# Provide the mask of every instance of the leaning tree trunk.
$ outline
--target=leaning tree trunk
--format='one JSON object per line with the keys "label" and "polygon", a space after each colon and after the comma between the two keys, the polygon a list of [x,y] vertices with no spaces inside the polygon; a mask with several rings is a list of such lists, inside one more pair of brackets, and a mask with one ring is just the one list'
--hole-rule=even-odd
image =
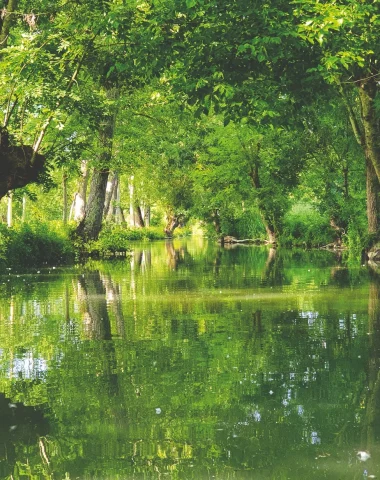
{"label": "leaning tree trunk", "polygon": [[272,226],[272,222],[267,219],[264,212],[261,212],[261,215],[262,221],[264,225],[268,239],[269,244],[273,244],[272,245],[276,244],[277,240],[275,229],[273,225]]}
{"label": "leaning tree trunk", "polygon": [[375,170],[371,161],[367,158],[366,165],[366,183],[367,209],[368,229],[368,233],[375,235],[378,233],[379,225],[380,201],[379,195],[380,193],[380,184],[376,174]]}
{"label": "leaning tree trunk", "polygon": [[164,229],[164,232],[167,237],[172,237],[175,229],[183,222],[183,215],[179,214],[179,215],[171,213],[167,215],[167,220],[166,225]]}
{"label": "leaning tree trunk", "polygon": [[[104,206],[106,194],[106,189],[109,173],[109,166],[112,154],[112,145],[115,122],[115,114],[108,114],[103,120],[100,126],[99,136],[102,150],[100,155],[99,164],[103,167],[94,170],[91,181],[89,197],[87,203],[83,220],[79,224],[76,231],[77,235],[84,241],[93,240],[97,239],[101,230],[102,224]],[[107,93],[108,98],[115,99],[117,93],[116,89],[109,89]]]}
{"label": "leaning tree trunk", "polygon": [[[45,157],[38,153],[41,143],[54,116],[53,111],[49,116],[45,122],[33,146],[16,145],[11,141],[7,130],[7,126],[17,101],[17,97],[12,100],[11,95],[8,100],[3,127],[0,126],[0,198],[4,197],[9,190],[13,190],[24,186],[37,180],[38,176],[42,171],[45,163]],[[7,45],[12,26],[16,18],[18,4],[18,0],[8,0],[6,7],[2,9],[0,21],[0,50],[4,49]],[[68,83],[66,89],[67,94],[76,82],[84,58],[84,54],[79,60],[75,70]],[[58,101],[55,108],[58,109],[62,102],[66,97],[64,94]]]}

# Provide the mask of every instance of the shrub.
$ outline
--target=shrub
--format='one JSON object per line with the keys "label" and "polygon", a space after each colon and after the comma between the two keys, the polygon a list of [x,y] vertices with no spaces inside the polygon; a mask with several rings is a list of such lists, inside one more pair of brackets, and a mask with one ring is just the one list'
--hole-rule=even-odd
{"label": "shrub", "polygon": [[[174,232],[174,237],[177,238],[189,236],[192,234],[192,227],[189,225],[188,225],[181,227],[177,227]],[[162,233],[162,228],[161,231]]]}
{"label": "shrub", "polygon": [[283,231],[280,237],[280,243],[284,245],[304,246],[311,247],[325,245],[334,242],[336,235],[329,223],[329,219],[321,215],[312,205],[306,204],[295,204],[292,208],[284,217]]}
{"label": "shrub", "polygon": [[[124,254],[130,250],[129,243],[133,241],[156,240],[165,238],[165,236],[162,228],[158,227],[133,228],[117,225],[114,225],[103,228],[97,241],[91,242],[84,246],[85,251],[92,256],[113,256],[119,253]],[[83,249],[83,245],[79,245],[79,248]]]}
{"label": "shrub", "polygon": [[37,224],[39,225],[25,224],[19,226],[8,228],[2,224],[0,228],[0,260],[3,266],[21,266],[28,267],[40,265],[53,265],[70,262],[74,259],[74,250],[66,231],[53,228],[47,224]]}
{"label": "shrub", "polygon": [[242,212],[240,216],[233,221],[233,230],[232,234],[238,238],[242,239],[247,238],[257,238],[266,239],[266,233],[265,228],[262,221],[259,213],[256,209],[252,208],[253,209],[248,209]]}
{"label": "shrub", "polygon": [[349,250],[349,260],[358,261],[356,260],[361,259],[363,250],[368,250],[375,244],[377,240],[377,234],[372,235],[368,234],[366,222],[354,221],[350,221],[348,226],[347,233],[344,238],[344,243],[348,246]]}

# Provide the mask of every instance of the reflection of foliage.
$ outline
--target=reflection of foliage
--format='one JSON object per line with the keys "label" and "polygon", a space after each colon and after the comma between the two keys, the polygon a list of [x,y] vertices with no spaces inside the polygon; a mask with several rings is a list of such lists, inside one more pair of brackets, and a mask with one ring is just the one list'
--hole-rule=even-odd
{"label": "reflection of foliage", "polygon": [[[51,424],[50,434],[43,443],[54,478],[64,478],[66,472],[73,478],[101,472],[102,479],[140,475],[156,478],[167,472],[174,478],[203,478],[210,471],[219,478],[234,478],[233,471],[260,472],[303,478],[312,458],[328,453],[336,459],[341,455],[335,442],[349,446],[358,441],[362,418],[360,406],[368,361],[366,274],[363,270],[353,276],[348,270],[331,268],[334,263],[327,252],[277,252],[256,248],[227,250],[190,246],[176,241],[165,246],[150,244],[140,251],[136,248],[130,261],[114,264],[96,264],[61,276],[46,272],[39,283],[35,275],[29,278],[29,292],[24,290],[23,278],[12,278],[12,304],[1,304],[0,338],[5,352],[1,358],[1,387],[11,399],[38,405],[49,405],[45,412]],[[37,443],[29,452],[28,463],[36,476],[44,462]],[[26,456],[20,448],[16,460],[26,465]],[[294,458],[302,458],[303,465],[294,470]],[[353,287],[359,296],[351,304]],[[28,369],[26,359],[35,367]]]}

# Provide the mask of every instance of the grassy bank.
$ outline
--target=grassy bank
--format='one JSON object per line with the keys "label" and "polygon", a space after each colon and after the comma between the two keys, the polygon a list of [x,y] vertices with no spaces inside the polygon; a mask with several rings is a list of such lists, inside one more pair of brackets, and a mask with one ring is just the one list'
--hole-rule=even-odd
{"label": "grassy bank", "polygon": [[[0,224],[0,269],[11,268],[27,268],[37,266],[74,263],[78,259],[90,257],[99,258],[109,258],[120,254],[125,256],[130,251],[133,242],[141,241],[164,240],[165,236],[162,226],[145,228],[131,228],[119,225],[106,225],[101,232],[98,240],[84,244],[74,237],[75,226],[63,228],[61,222],[48,222],[50,223],[23,224],[10,228]],[[303,206],[292,210],[285,216],[282,228],[282,233],[279,237],[279,245],[286,247],[300,246],[308,248],[316,248],[336,242],[336,232],[330,225],[327,219],[311,208]],[[351,253],[359,258],[362,249],[368,247],[368,240],[365,235],[365,229],[358,224],[344,232],[341,237],[343,245],[347,247]],[[177,228],[174,237],[186,236],[191,234],[191,228]],[[237,231],[240,238],[251,238],[246,235],[253,232]]]}

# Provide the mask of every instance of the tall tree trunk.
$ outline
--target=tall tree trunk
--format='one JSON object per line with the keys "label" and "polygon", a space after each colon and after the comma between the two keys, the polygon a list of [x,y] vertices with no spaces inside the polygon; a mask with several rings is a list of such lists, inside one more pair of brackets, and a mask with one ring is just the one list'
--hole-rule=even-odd
{"label": "tall tree trunk", "polygon": [[380,163],[378,130],[376,119],[374,105],[374,97],[376,94],[376,83],[373,85],[373,79],[366,83],[362,83],[359,87],[359,95],[361,106],[361,116],[362,124],[361,126],[344,89],[340,84],[338,88],[348,112],[349,118],[356,141],[364,150],[366,161],[366,189],[367,209],[368,233],[377,235],[378,231],[380,214],[380,198],[379,200],[380,187],[379,174],[374,165]]}
{"label": "tall tree trunk", "polygon": [[[89,196],[85,211],[84,217],[77,227],[77,235],[85,241],[90,240],[97,240],[102,226],[103,213],[106,194],[106,189],[109,172],[109,166],[112,154],[112,146],[116,114],[109,114],[103,118],[100,128],[99,135],[101,147],[100,162],[101,168],[94,170],[92,177]],[[117,90],[112,88],[107,91],[107,97],[110,99],[115,99],[117,95]]]}
{"label": "tall tree trunk", "polygon": [[9,228],[12,227],[13,221],[13,192],[9,192],[8,196],[7,207],[7,225]]}
{"label": "tall tree trunk", "polygon": [[348,163],[346,160],[346,163],[344,167],[342,173],[343,173],[343,177],[344,185],[343,183],[344,193],[344,199],[347,201],[349,198],[349,183],[348,174],[349,172]]}
{"label": "tall tree trunk", "polygon": [[118,181],[115,190],[115,199],[114,197],[115,203],[115,215],[116,223],[120,224],[125,222],[124,214],[120,204],[121,198],[121,192],[120,181]]}
{"label": "tall tree trunk", "polygon": [[22,217],[21,219],[22,223],[25,223],[26,217],[26,207],[27,197],[24,193],[22,200]]}
{"label": "tall tree trunk", "polygon": [[111,202],[114,195],[115,189],[117,185],[118,179],[118,174],[115,172],[112,176],[112,178],[108,180],[106,190],[106,197],[104,207],[104,216],[107,217],[112,216],[113,212],[113,209],[111,205]]}
{"label": "tall tree trunk", "polygon": [[134,177],[132,174],[129,179],[129,226],[134,227],[135,225],[134,205]]}
{"label": "tall tree trunk", "polygon": [[[253,187],[256,189],[258,198],[258,206],[263,223],[265,228],[269,243],[274,245],[276,242],[276,232],[273,223],[269,218],[269,213],[267,210],[265,203],[265,199],[260,198],[261,182],[260,183],[259,171],[258,160],[255,160],[251,166],[251,170],[249,174],[252,182]],[[257,158],[259,155],[261,146],[259,143],[257,146]]]}
{"label": "tall tree trunk", "polygon": [[377,79],[373,77],[362,82],[359,87],[359,95],[361,106],[361,110],[365,148],[365,152],[367,157],[372,163],[379,181],[380,181],[380,138],[378,124],[376,116],[374,101],[377,93]]}
{"label": "tall tree trunk", "polygon": [[141,208],[139,204],[135,204],[134,210],[135,220],[135,225],[140,228],[144,227],[144,219],[142,213]]}
{"label": "tall tree trunk", "polygon": [[366,186],[367,208],[368,230],[369,234],[378,234],[379,224],[380,200],[379,196],[380,194],[380,184],[374,168],[372,163],[368,158],[366,161]]}
{"label": "tall tree trunk", "polygon": [[93,173],[90,186],[90,191],[84,218],[79,224],[77,228],[77,233],[84,241],[91,240],[95,240],[98,238],[102,224],[104,203],[106,192],[106,187],[109,173],[108,168],[104,170],[95,170]]}
{"label": "tall tree trunk", "polygon": [[150,227],[151,208],[149,205],[147,206],[145,206],[144,213],[144,223],[146,227]]}
{"label": "tall tree trunk", "polygon": [[66,171],[65,173],[64,171],[62,180],[63,194],[63,225],[67,225],[68,215],[68,204],[67,185],[68,177]]}

